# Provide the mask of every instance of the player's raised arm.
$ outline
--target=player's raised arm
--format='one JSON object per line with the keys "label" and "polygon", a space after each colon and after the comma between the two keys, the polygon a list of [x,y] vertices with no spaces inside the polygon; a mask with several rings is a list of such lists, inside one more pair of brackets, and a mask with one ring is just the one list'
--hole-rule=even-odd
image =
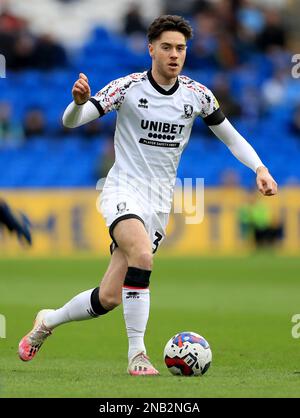
{"label": "player's raised arm", "polygon": [[66,109],[63,116],[63,123],[65,127],[71,128],[75,128],[85,124],[99,117],[99,112],[93,103],[89,101],[91,94],[91,90],[89,85],[87,76],[80,72],[79,78],[74,84],[72,89],[73,101]]}
{"label": "player's raised arm", "polygon": [[208,126],[217,137],[225,143],[236,158],[255,172],[257,176],[256,180],[258,189],[263,195],[268,196],[275,195],[277,192],[277,184],[267,169],[263,164],[256,152],[253,148],[237,131],[226,118],[220,124]]}
{"label": "player's raised arm", "polygon": [[81,73],[79,75],[79,79],[75,82],[72,91],[72,93],[74,101],[77,105],[82,105],[88,101],[91,96],[91,92],[87,76],[85,74]]}

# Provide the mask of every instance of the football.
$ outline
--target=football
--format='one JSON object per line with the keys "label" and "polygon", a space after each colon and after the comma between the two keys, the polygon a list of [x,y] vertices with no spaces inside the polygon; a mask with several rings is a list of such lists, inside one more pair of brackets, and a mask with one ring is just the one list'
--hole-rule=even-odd
{"label": "football", "polygon": [[167,343],[164,349],[164,360],[168,369],[173,375],[192,376],[200,376],[206,373],[212,361],[212,352],[208,343],[204,337],[194,332],[182,332],[172,337]]}

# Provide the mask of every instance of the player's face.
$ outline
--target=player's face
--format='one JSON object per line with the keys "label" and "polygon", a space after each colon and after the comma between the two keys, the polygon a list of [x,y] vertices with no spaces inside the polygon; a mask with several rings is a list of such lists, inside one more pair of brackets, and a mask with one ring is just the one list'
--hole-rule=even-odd
{"label": "player's face", "polygon": [[167,80],[171,80],[177,77],[180,73],[183,67],[185,61],[186,55],[186,41],[184,36],[182,33],[174,31],[166,31],[161,34],[160,38],[156,39],[153,43],[149,45],[149,52],[152,59],[152,66],[153,70],[157,75],[163,79]]}

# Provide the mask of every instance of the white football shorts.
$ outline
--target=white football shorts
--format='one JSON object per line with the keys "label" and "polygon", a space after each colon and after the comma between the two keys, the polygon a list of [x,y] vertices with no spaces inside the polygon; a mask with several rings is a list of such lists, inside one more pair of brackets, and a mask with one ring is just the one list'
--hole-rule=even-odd
{"label": "white football shorts", "polygon": [[111,246],[111,253],[117,245],[113,236],[113,230],[117,223],[125,219],[135,218],[140,220],[143,223],[152,243],[153,254],[155,253],[166,236],[166,229],[169,218],[169,213],[159,212],[155,211],[149,204],[142,204],[137,197],[131,195],[125,190],[123,191],[118,188],[109,187],[103,190],[100,196],[100,211],[105,220],[107,227],[109,227],[109,232],[113,242]]}

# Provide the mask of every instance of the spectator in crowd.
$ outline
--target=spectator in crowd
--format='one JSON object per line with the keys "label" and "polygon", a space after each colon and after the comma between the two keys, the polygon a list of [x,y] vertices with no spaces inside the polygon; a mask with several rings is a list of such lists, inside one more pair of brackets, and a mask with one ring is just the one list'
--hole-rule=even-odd
{"label": "spectator in crowd", "polygon": [[0,52],[5,56],[8,69],[17,70],[30,69],[35,68],[43,70],[47,70],[64,67],[68,66],[68,61],[66,52],[62,45],[55,41],[51,35],[45,34],[41,36],[33,36],[29,29],[26,21],[16,18],[12,15],[2,14],[0,17]]}
{"label": "spectator in crowd", "polygon": [[239,209],[238,216],[242,236],[244,239],[248,239],[254,242],[257,249],[265,248],[271,248],[280,242],[283,236],[283,227],[282,223],[274,218],[270,207],[265,204],[259,197],[258,199],[256,193],[253,192],[248,195],[248,201]]}
{"label": "spectator in crowd", "polygon": [[44,70],[50,70],[55,68],[59,68],[66,67],[68,64],[67,55],[65,49],[58,43],[54,40],[52,36],[48,34],[44,34],[37,39],[35,47],[34,54],[35,67]]}
{"label": "spectator in crowd", "polygon": [[146,39],[145,34],[147,26],[145,24],[144,19],[140,9],[139,5],[135,3],[130,4],[128,9],[124,16],[123,21],[123,31],[127,36],[129,40],[129,46],[132,50],[138,54],[144,54],[146,46]]}
{"label": "spectator in crowd", "polygon": [[255,243],[257,248],[268,247],[272,247],[276,245],[282,238],[283,234],[283,226],[274,222],[270,208],[267,207],[266,204],[259,200],[252,208],[252,221],[254,232],[254,237]]}
{"label": "spectator in crowd", "polygon": [[0,102],[0,147],[7,146],[15,146],[19,145],[22,141],[24,136],[23,131],[21,125],[16,122],[12,120],[12,109],[10,103],[6,102]]}
{"label": "spectator in crowd", "polygon": [[143,17],[141,13],[140,8],[138,4],[132,3],[129,7],[129,8],[124,17],[124,33],[128,35],[130,35],[138,33],[142,34],[144,37],[146,30],[146,26],[143,20]]}
{"label": "spectator in crowd", "polygon": [[33,108],[31,109],[30,109],[25,113],[23,126],[24,132],[26,139],[29,139],[37,137],[44,136],[46,133],[46,126],[45,115],[43,111],[41,109],[37,108]]}
{"label": "spectator in crowd", "polygon": [[8,4],[4,4],[4,6],[1,11],[0,16],[0,27],[2,32],[14,34],[15,33],[25,29],[27,26],[27,21],[24,19],[14,15],[14,14],[10,12]]}
{"label": "spectator in crowd", "polygon": [[246,0],[241,0],[239,5],[240,6],[236,8],[234,13],[236,26],[235,37],[235,45],[238,57],[240,62],[243,63],[249,61],[253,55],[257,53],[258,49],[256,43],[257,37],[259,33],[260,33],[264,26],[264,16],[262,11],[258,7],[254,5],[252,1]]}
{"label": "spectator in crowd", "polygon": [[232,118],[237,117],[241,115],[241,108],[240,104],[236,101],[234,96],[230,90],[230,85],[227,77],[223,74],[218,74],[215,79],[213,85],[213,89],[214,93],[218,100],[222,104],[222,108],[225,115]]}
{"label": "spectator in crowd", "polygon": [[22,70],[36,67],[35,66],[35,39],[30,33],[26,32],[22,32],[16,36],[13,43],[11,55],[11,59],[8,63],[8,67],[14,70]]}
{"label": "spectator in crowd", "polygon": [[179,15],[183,16],[187,18],[190,18],[198,14],[212,9],[211,0],[184,0],[186,1],[178,0],[163,0],[163,14]]}
{"label": "spectator in crowd", "polygon": [[283,49],[286,47],[287,33],[286,29],[282,21],[281,15],[277,10],[271,9],[266,9],[265,14],[265,24],[257,38],[257,45],[261,50],[266,51],[270,48],[274,46],[279,47]]}
{"label": "spectator in crowd", "polygon": [[191,43],[190,53],[187,58],[186,65],[191,68],[197,69],[218,68],[218,57],[217,57],[219,46],[219,30],[217,17],[213,11],[209,10],[194,16],[194,38]]}
{"label": "spectator in crowd", "polygon": [[11,62],[13,58],[14,54],[14,50],[15,40],[18,35],[22,32],[26,31],[28,27],[28,23],[26,20],[14,15],[9,9],[9,3],[7,2],[2,3],[4,4],[0,4],[2,7],[0,15],[0,51],[5,57],[8,68],[12,67],[11,66]]}
{"label": "spectator in crowd", "polygon": [[[224,0],[218,2],[214,4],[214,9],[217,16],[219,22],[222,26],[223,30],[226,31],[236,37],[237,29],[237,14],[240,6],[241,0]],[[196,5],[200,4],[200,10],[197,11],[200,12],[203,10],[203,2],[197,3],[196,1]],[[195,12],[197,7],[195,6]],[[205,7],[208,8],[208,6]]]}
{"label": "spectator in crowd", "polygon": [[286,102],[285,101],[289,76],[285,70],[277,70],[272,78],[267,79],[263,84],[261,89],[263,102],[266,108],[274,107],[282,105]]}
{"label": "spectator in crowd", "polygon": [[236,15],[240,28],[247,33],[249,38],[251,38],[254,43],[257,36],[263,30],[265,22],[263,12],[250,0],[242,0],[237,12]]}
{"label": "spectator in crowd", "polygon": [[14,38],[12,34],[10,33],[5,32],[1,26],[0,24],[0,50],[1,54],[5,57],[6,61],[6,65],[11,68],[12,55],[14,42]]}

